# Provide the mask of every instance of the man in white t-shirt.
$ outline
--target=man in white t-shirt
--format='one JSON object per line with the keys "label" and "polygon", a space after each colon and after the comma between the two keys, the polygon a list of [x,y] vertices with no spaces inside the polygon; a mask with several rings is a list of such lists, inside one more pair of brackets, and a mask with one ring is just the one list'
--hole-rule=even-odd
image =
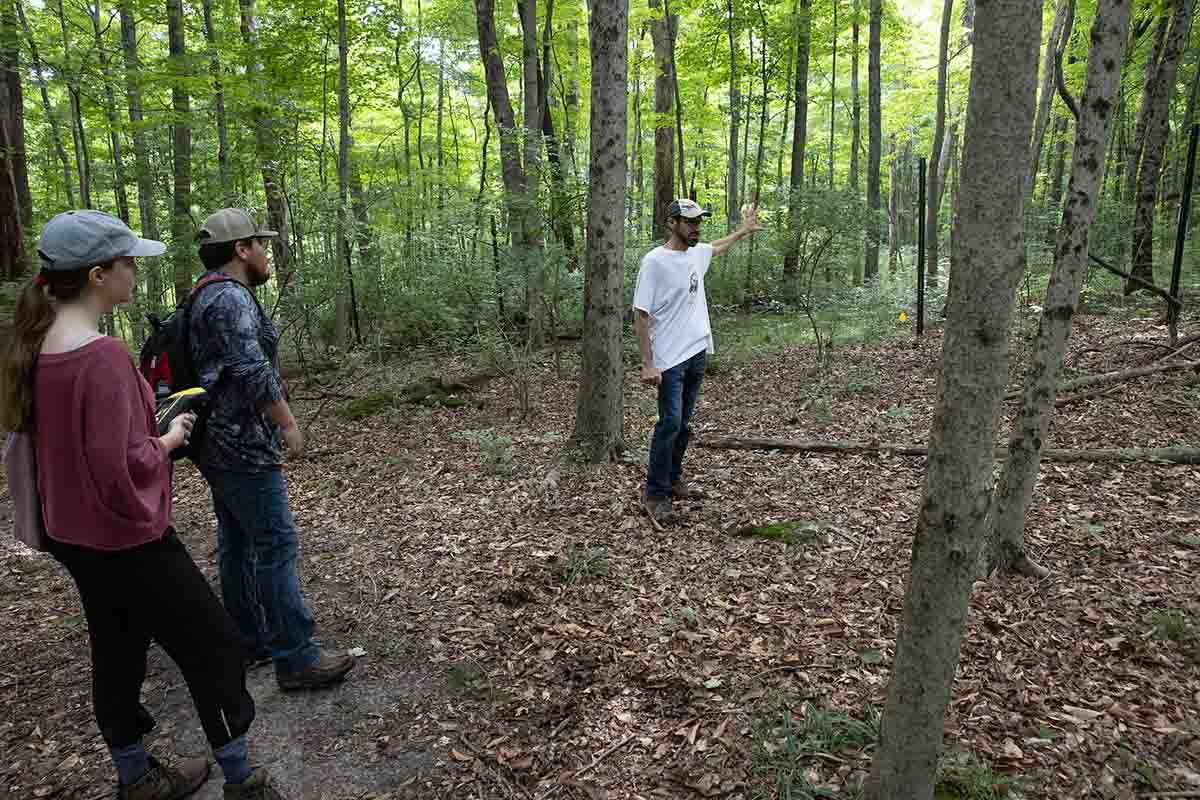
{"label": "man in white t-shirt", "polygon": [[692,200],[683,197],[672,202],[668,209],[669,241],[646,254],[641,261],[633,303],[643,363],[641,382],[658,387],[658,418],[651,443],[648,474],[642,501],[648,513],[659,523],[671,515],[671,498],[703,498],[703,492],[682,480],[682,463],[690,435],[689,425],[704,374],[706,353],[714,351],[703,279],[713,259],[742,238],[761,230],[754,205],[743,209],[743,224],[729,235],[710,244],[699,243],[702,220],[712,214]]}

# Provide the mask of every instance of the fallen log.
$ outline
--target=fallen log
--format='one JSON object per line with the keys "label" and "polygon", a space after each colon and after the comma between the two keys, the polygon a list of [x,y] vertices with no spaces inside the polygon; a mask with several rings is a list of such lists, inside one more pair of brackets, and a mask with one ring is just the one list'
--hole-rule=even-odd
{"label": "fallen log", "polygon": [[[1071,381],[1059,386],[1057,392],[1062,393],[1085,387],[1121,382],[1158,373],[1191,369],[1200,371],[1200,361],[1176,362],[1088,376]],[[1006,394],[1005,399],[1009,401],[1022,399],[1023,390],[1017,390]]]}
{"label": "fallen log", "polygon": [[[799,440],[765,437],[721,437],[700,441],[699,446],[713,449],[765,450],[843,455],[878,453],[906,456],[926,456],[926,446],[872,442]],[[1047,448],[1041,451],[1042,461],[1068,462],[1158,462],[1184,464],[1200,464],[1200,447],[1164,447],[1160,448],[1067,449]],[[1007,448],[996,448],[994,454],[995,460],[1004,460],[1007,456]]]}

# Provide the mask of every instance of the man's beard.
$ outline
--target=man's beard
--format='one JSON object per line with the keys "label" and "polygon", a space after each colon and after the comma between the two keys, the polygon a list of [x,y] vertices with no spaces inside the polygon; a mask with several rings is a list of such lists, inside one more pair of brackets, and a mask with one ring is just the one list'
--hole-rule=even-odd
{"label": "man's beard", "polygon": [[253,268],[247,271],[247,279],[251,287],[257,287],[266,284],[270,278],[270,272],[267,268],[260,269]]}
{"label": "man's beard", "polygon": [[699,234],[691,234],[686,237],[686,241],[689,247],[695,247],[699,243],[700,239]]}

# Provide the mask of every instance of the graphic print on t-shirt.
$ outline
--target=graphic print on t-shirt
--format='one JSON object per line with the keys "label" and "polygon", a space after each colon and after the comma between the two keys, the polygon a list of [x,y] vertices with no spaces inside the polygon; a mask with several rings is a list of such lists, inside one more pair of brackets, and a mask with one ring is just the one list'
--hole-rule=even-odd
{"label": "graphic print on t-shirt", "polygon": [[710,325],[704,287],[704,278],[713,257],[712,245],[700,244],[685,251],[672,250],[660,246],[643,256],[635,290],[633,307],[649,313],[651,348],[655,368],[662,370],[668,369],[704,350],[713,351]]}

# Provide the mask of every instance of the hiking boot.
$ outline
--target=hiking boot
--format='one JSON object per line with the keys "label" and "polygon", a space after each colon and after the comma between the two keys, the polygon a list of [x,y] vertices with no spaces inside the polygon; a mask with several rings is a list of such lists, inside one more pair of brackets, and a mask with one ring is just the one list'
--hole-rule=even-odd
{"label": "hiking boot", "polygon": [[252,671],[268,664],[272,663],[273,659],[270,651],[259,651],[247,657],[245,661],[245,670]]}
{"label": "hiking boot", "polygon": [[178,800],[192,794],[200,788],[208,776],[210,765],[207,757],[180,757],[169,765],[163,764],[154,757],[149,756],[150,770],[134,784],[118,787],[118,800]]}
{"label": "hiking boot", "polygon": [[647,513],[656,524],[661,525],[666,524],[674,521],[675,517],[671,504],[671,499],[667,497],[658,497],[643,495],[642,500],[642,504]]}
{"label": "hiking boot", "polygon": [[225,783],[224,788],[224,800],[286,800],[285,796],[272,784],[268,773],[265,769],[260,767],[254,771],[246,781],[240,784],[233,784]]}
{"label": "hiking boot", "polygon": [[688,500],[692,499],[697,500],[705,499],[707,496],[704,490],[698,485],[681,480],[672,485],[672,496],[678,500]]}
{"label": "hiking boot", "polygon": [[277,682],[280,689],[284,691],[321,688],[344,680],[345,676],[355,666],[355,658],[349,655],[332,655],[322,650],[318,661],[302,672],[285,675],[277,673]]}

